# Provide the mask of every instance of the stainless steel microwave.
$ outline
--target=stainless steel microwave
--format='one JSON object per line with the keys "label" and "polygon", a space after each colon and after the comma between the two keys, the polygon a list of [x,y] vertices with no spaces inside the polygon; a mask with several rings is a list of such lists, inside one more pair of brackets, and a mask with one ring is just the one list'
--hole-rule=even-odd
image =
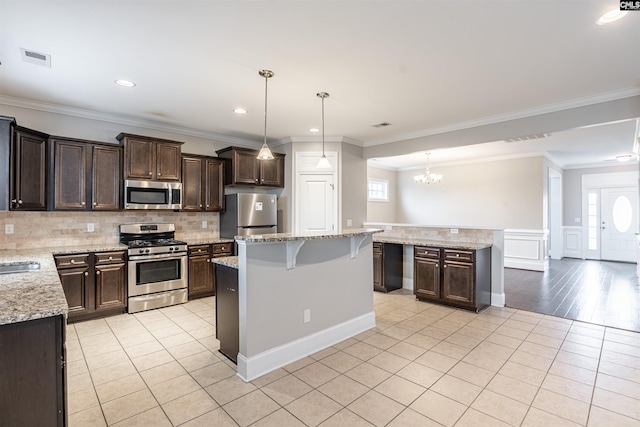
{"label": "stainless steel microwave", "polygon": [[181,209],[182,197],[182,183],[178,182],[168,182],[145,180],[124,180],[124,209],[175,210]]}

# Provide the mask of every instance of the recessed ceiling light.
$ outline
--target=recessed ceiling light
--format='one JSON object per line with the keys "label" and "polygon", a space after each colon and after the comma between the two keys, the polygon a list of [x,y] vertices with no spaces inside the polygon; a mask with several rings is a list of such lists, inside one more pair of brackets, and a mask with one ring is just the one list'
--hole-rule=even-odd
{"label": "recessed ceiling light", "polygon": [[309,129],[309,132],[313,132],[315,133],[319,132],[319,129],[317,128],[313,128]]}
{"label": "recessed ceiling light", "polygon": [[133,82],[128,80],[121,79],[117,79],[119,80],[115,80],[115,83],[121,86],[126,87],[134,87],[137,85]]}
{"label": "recessed ceiling light", "polygon": [[233,111],[238,114],[246,114],[248,111],[246,109],[239,107],[240,108],[235,108]]}
{"label": "recessed ceiling light", "polygon": [[617,9],[613,9],[613,10],[607,12],[600,17],[596,22],[599,25],[603,25],[614,22],[620,19],[626,15],[628,11],[622,11]]}
{"label": "recessed ceiling light", "polygon": [[626,155],[622,155],[616,156],[616,159],[620,162],[625,162],[631,160],[632,156],[633,155],[628,154]]}

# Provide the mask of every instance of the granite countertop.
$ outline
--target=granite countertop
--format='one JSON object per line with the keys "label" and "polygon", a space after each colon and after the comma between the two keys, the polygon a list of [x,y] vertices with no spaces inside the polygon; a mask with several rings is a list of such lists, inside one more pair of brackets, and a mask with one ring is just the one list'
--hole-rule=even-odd
{"label": "granite countertop", "polygon": [[192,241],[187,242],[189,246],[200,245],[214,244],[221,243],[233,243],[235,239],[225,238],[209,238],[205,239]]}
{"label": "granite countertop", "polygon": [[22,273],[0,274],[0,325],[14,323],[65,314],[68,314],[68,305],[57,272],[55,264],[51,251],[27,250],[29,251],[0,251],[0,263],[19,263],[29,261],[35,261],[40,263],[40,270]]}
{"label": "granite countertop", "polygon": [[223,257],[213,258],[213,262],[216,264],[223,265],[232,268],[237,269],[239,268],[238,263],[238,256],[226,256],[228,257]]}
{"label": "granite countertop", "polygon": [[422,246],[427,246],[454,249],[479,250],[484,248],[491,247],[492,243],[459,242],[453,241],[433,240],[417,238],[414,238],[410,236],[397,237],[378,235],[373,237],[374,242]]}
{"label": "granite countertop", "polygon": [[359,236],[383,232],[383,229],[363,228],[355,228],[351,229],[344,229],[339,231],[327,233],[328,232],[318,233],[280,233],[244,236],[236,236],[235,240],[239,242],[256,243],[270,243],[291,241],[300,240],[320,240]]}

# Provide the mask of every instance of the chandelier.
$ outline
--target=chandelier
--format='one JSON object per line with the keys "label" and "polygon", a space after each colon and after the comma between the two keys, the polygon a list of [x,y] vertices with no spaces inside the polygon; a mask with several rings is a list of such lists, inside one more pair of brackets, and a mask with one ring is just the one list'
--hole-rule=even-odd
{"label": "chandelier", "polygon": [[431,165],[430,160],[430,153],[426,153],[427,157],[427,163],[425,173],[421,175],[414,176],[416,183],[427,184],[433,184],[440,183],[443,177],[443,175],[430,172]]}

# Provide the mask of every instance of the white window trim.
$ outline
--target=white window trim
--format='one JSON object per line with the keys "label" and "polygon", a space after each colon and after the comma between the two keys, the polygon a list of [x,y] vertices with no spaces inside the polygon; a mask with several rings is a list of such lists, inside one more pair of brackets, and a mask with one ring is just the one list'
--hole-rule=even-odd
{"label": "white window trim", "polygon": [[[384,179],[372,178],[368,178],[367,183],[367,200],[371,202],[384,202],[388,203],[389,201],[389,181]],[[372,183],[370,182],[380,183],[384,184],[384,185],[386,189],[386,198],[371,198],[369,188],[369,183]]]}

